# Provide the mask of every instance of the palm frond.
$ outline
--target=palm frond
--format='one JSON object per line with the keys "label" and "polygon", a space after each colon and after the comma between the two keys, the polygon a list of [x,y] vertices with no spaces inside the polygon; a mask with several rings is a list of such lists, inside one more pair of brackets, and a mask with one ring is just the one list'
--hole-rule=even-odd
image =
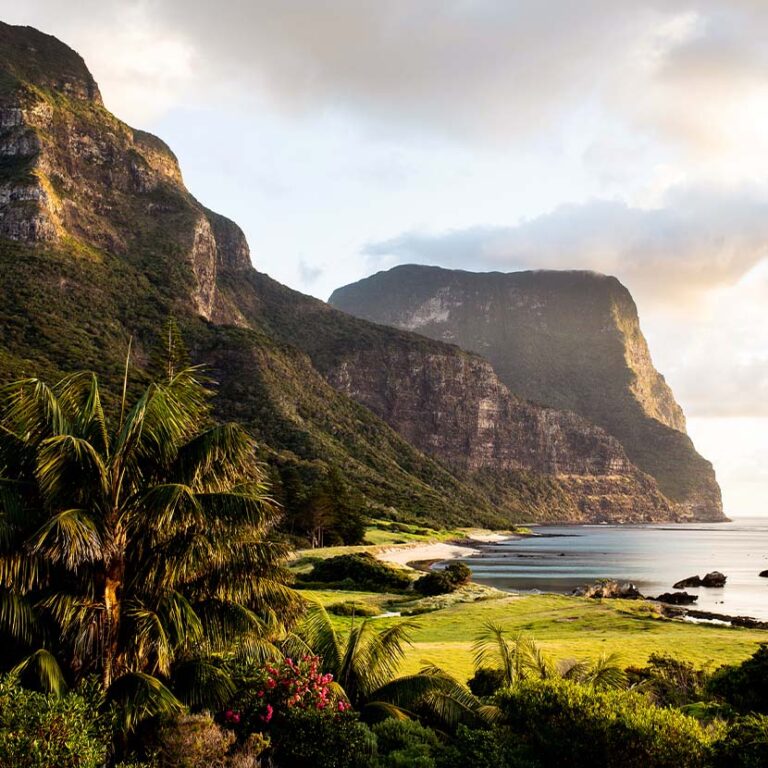
{"label": "palm frond", "polygon": [[103,545],[97,526],[86,510],[80,509],[67,509],[50,517],[31,539],[30,544],[32,553],[45,555],[51,562],[63,564],[66,568],[73,570],[83,563],[94,562],[100,559],[103,553]]}
{"label": "palm frond", "polygon": [[489,667],[502,670],[504,685],[511,685],[519,675],[519,664],[516,658],[515,648],[507,641],[504,629],[499,625],[489,621],[485,623],[476,638],[473,647],[475,668]]}
{"label": "palm frond", "polygon": [[406,653],[407,647],[411,646],[411,635],[418,627],[418,623],[411,621],[401,621],[385,629],[373,634],[366,647],[362,662],[365,673],[366,686],[369,690],[377,688],[392,678],[397,673]]}
{"label": "palm frond", "polygon": [[67,690],[67,685],[62,671],[55,657],[47,649],[39,649],[11,669],[11,673],[21,678],[30,677],[44,691],[60,696]]}
{"label": "palm frond", "polygon": [[597,690],[616,689],[622,689],[627,687],[627,676],[620,662],[620,658],[619,654],[614,652],[610,654],[603,653],[594,663],[583,678],[583,682],[590,685]]}
{"label": "palm frond", "polygon": [[115,705],[118,726],[123,732],[130,733],[142,721],[148,718],[158,716],[170,716],[182,713],[185,707],[160,680],[143,672],[132,672],[122,676],[114,681],[107,692],[107,701]]}
{"label": "palm frond", "polygon": [[31,643],[34,636],[37,623],[33,608],[25,597],[14,590],[0,589],[0,630],[7,636],[24,643]]}
{"label": "palm frond", "polygon": [[200,658],[187,660],[174,666],[172,677],[174,692],[183,703],[191,707],[198,708],[219,709],[231,699],[236,689],[233,681],[226,671],[218,667],[209,660]]}
{"label": "palm frond", "polygon": [[323,606],[317,602],[311,602],[298,632],[300,638],[304,640],[309,648],[322,659],[324,669],[332,673],[338,681],[344,657],[344,650],[329,615]]}

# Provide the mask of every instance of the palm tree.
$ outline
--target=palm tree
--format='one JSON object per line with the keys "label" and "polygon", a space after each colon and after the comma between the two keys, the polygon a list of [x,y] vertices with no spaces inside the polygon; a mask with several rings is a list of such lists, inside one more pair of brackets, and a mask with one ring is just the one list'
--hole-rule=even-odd
{"label": "palm tree", "polygon": [[287,553],[284,545],[268,539],[277,516],[255,458],[253,442],[237,424],[216,425],[211,419],[210,394],[195,367],[176,370],[169,364],[167,379],[149,385],[130,410],[124,400],[114,427],[106,417],[96,376],[88,372],[67,376],[52,387],[37,379],[22,380],[0,389],[0,641],[20,659],[25,647],[27,657],[17,669],[38,672],[50,690],[60,689],[64,683],[95,673],[112,696],[138,701],[140,712],[179,704],[164,685],[175,677],[185,699],[201,698],[201,690],[224,699],[232,689],[221,670],[209,660],[212,653],[243,643],[263,641],[279,622],[296,617],[300,606],[282,562]]}
{"label": "palm tree", "polygon": [[409,646],[411,633],[418,625],[405,620],[376,632],[371,618],[352,624],[349,633],[343,637],[336,631],[328,614],[322,605],[315,603],[309,607],[298,632],[287,639],[284,647],[287,652],[310,652],[321,657],[324,671],[330,672],[345,698],[365,716],[377,713],[402,719],[419,712],[447,727],[454,727],[460,722],[487,723],[494,713],[474,696],[466,687],[438,667],[429,666],[414,674],[398,677],[397,672]]}
{"label": "palm tree", "polygon": [[532,638],[519,634],[513,643],[509,641],[503,628],[492,622],[487,622],[477,636],[474,646],[475,669],[490,668],[500,672],[501,686],[508,687],[523,679],[568,679],[597,689],[626,688],[626,675],[620,664],[618,654],[603,654],[593,663],[578,661],[555,663]]}

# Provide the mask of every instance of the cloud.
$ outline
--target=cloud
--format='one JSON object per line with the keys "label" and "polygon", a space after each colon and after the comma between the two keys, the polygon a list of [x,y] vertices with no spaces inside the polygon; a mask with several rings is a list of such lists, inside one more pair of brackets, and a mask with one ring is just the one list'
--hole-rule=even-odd
{"label": "cloud", "polygon": [[388,240],[369,244],[364,251],[372,266],[411,262],[484,270],[545,269],[588,269],[616,275],[642,296],[645,303],[664,304],[698,299],[704,292],[735,283],[768,255],[768,195],[755,190],[722,190],[713,188],[679,187],[668,192],[662,206],[651,209],[633,208],[623,202],[598,200],[579,205],[562,205],[552,212],[511,226],[477,227],[438,234],[407,232]]}
{"label": "cloud", "polygon": [[[31,0],[6,14],[12,21],[37,24],[75,45],[91,61],[110,103],[132,119],[159,107],[152,95],[156,91],[170,108],[176,100],[224,100],[263,109],[264,103],[293,114],[339,112],[376,128],[406,129],[501,143],[556,134],[576,115],[592,132],[591,141],[605,139],[606,115],[626,127],[676,144],[699,158],[717,152],[746,173],[742,139],[750,137],[766,147],[768,132],[765,77],[768,58],[768,6],[755,0],[582,0],[578,3],[546,3],[539,0],[386,0],[254,0],[248,3],[220,0],[213,11],[208,0],[80,0],[77,13],[53,0]],[[134,90],[151,94],[143,107]]]}
{"label": "cloud", "polygon": [[476,271],[534,269],[588,269],[615,275],[630,289],[638,303],[642,321],[657,363],[692,416],[715,417],[768,416],[768,327],[765,308],[768,304],[768,195],[756,189],[726,191],[696,188],[676,188],[666,196],[663,207],[641,210],[616,201],[595,201],[581,205],[564,205],[548,214],[508,227],[479,227],[437,234],[405,233],[388,240],[369,244],[365,249],[371,271],[401,263],[424,263]]}

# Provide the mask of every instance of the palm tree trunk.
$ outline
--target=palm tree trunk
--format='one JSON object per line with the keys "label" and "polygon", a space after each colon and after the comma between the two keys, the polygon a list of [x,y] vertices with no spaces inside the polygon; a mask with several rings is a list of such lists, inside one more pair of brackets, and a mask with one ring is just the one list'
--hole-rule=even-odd
{"label": "palm tree trunk", "polygon": [[121,613],[121,599],[125,565],[123,557],[115,557],[107,565],[104,583],[103,599],[104,603],[104,627],[102,673],[102,682],[105,689],[109,687],[122,670],[118,669],[119,659],[119,637]]}

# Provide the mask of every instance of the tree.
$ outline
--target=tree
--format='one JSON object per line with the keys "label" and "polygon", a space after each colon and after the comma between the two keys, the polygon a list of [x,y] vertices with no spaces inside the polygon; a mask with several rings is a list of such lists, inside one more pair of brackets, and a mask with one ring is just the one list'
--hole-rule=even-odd
{"label": "tree", "polygon": [[21,380],[0,390],[0,642],[28,655],[16,668],[24,675],[37,671],[49,690],[95,673],[113,698],[134,703],[126,713],[127,728],[141,715],[179,707],[166,685],[175,682],[177,693],[190,704],[228,696],[232,687],[224,674],[210,659],[212,653],[238,645],[256,649],[267,642],[279,616],[290,621],[300,609],[283,564],[285,546],[268,538],[278,512],[269,499],[251,439],[238,425],[212,423],[209,394],[197,369],[169,367],[167,379],[150,385],[129,410],[124,399],[115,424],[105,416],[98,381],[92,373],[71,374],[52,387],[37,379]]}
{"label": "tree", "polygon": [[495,623],[487,622],[479,633],[474,644],[476,676],[489,678],[493,672],[501,687],[510,687],[525,679],[567,679],[600,690],[625,688],[627,683],[626,675],[615,654],[602,655],[593,663],[577,661],[556,664],[531,637],[519,635],[513,643],[507,639],[504,629]]}
{"label": "tree", "polygon": [[351,705],[366,717],[378,713],[401,718],[417,713],[444,726],[455,727],[461,722],[478,724],[490,722],[496,710],[483,704],[464,686],[438,667],[428,667],[415,674],[397,677],[396,675],[410,642],[410,634],[418,625],[409,621],[403,621],[376,632],[370,619],[352,625],[348,635],[340,636],[322,605],[311,605],[297,635],[286,640],[285,649],[290,652],[312,652],[322,659],[324,671],[331,673]]}

